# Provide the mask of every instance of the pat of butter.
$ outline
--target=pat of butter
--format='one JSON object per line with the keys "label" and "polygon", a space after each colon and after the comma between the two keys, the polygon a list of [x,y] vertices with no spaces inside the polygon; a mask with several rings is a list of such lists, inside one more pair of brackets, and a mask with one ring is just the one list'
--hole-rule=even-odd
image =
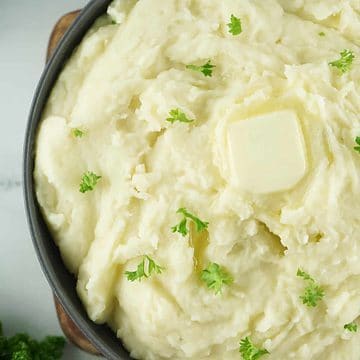
{"label": "pat of butter", "polygon": [[291,111],[282,111],[280,112],[275,112],[231,123],[228,128],[228,138],[230,154],[230,164],[232,171],[232,177],[231,182],[245,190],[255,193],[271,193],[290,189],[300,181],[305,174],[307,169],[304,141],[302,131],[296,114]]}

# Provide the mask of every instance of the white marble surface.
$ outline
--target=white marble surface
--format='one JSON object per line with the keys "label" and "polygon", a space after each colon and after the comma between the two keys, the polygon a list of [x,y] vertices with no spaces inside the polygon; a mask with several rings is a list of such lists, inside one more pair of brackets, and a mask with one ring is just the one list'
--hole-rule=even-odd
{"label": "white marble surface", "polygon": [[[60,329],[57,321],[50,289],[42,273],[34,252],[26,222],[22,196],[21,181],[22,146],[27,118],[32,95],[43,68],[48,37],[52,26],[62,14],[81,7],[86,4],[87,0],[0,0],[0,111],[1,117],[0,148],[0,319],[3,323],[5,333],[10,335],[20,331],[26,331],[38,338],[51,334],[60,334]],[[96,359],[68,345],[63,359]]]}

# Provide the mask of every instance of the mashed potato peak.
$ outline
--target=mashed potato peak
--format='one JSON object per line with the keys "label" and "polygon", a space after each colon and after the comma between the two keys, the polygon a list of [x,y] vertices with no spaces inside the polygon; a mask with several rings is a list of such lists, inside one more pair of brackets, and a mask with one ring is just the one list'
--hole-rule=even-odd
{"label": "mashed potato peak", "polygon": [[[107,15],[97,21],[68,62],[50,96],[39,131],[36,152],[35,177],[38,200],[46,220],[68,268],[78,279],[77,289],[91,319],[98,323],[107,323],[123,341],[134,358],[150,360],[169,359],[240,359],[239,341],[247,337],[258,347],[268,351],[267,359],[357,360],[360,352],[360,333],[344,329],[345,324],[355,321],[360,314],[360,156],[354,149],[354,139],[360,135],[360,50],[360,6],[358,0],[138,0],[118,0],[111,4]],[[216,295],[201,279],[201,271],[211,263],[219,264],[232,276],[233,282]],[[312,275],[325,294],[315,307],[307,307],[300,298],[307,284],[296,275],[299,268]],[[164,268],[163,272],[137,282],[128,281],[125,272],[135,270],[146,254]],[[185,236],[171,229],[181,220],[177,211],[181,206],[210,224],[201,233],[189,222],[190,233]],[[354,52],[355,59],[346,73],[330,65],[345,48]],[[89,171],[101,177],[92,191],[81,193],[78,188],[83,174]],[[169,112],[177,108],[194,122],[168,122]],[[241,19],[242,32],[235,36],[228,32],[231,14]],[[187,68],[189,64],[200,66],[209,60],[214,66],[212,76]],[[85,132],[82,137],[74,137],[73,128]]]}

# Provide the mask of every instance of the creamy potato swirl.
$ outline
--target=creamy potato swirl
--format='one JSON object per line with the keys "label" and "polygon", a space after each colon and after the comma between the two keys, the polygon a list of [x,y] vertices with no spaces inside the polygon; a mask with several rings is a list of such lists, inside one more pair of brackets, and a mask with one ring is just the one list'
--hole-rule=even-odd
{"label": "creamy potato swirl", "polygon": [[[124,0],[111,3],[107,15],[99,18],[65,66],[48,101],[37,139],[35,172],[36,190],[41,209],[68,268],[77,278],[78,293],[91,319],[98,323],[107,323],[123,341],[134,358],[151,360],[166,359],[241,359],[238,342],[246,337],[269,352],[263,359],[357,360],[360,352],[360,334],[344,329],[344,325],[356,321],[360,313],[360,154],[354,150],[356,136],[360,136],[360,36],[360,5],[358,0]],[[201,280],[201,272],[210,263],[220,264],[232,277],[234,282],[217,295]],[[308,272],[324,290],[324,297],[312,308],[302,302],[306,282],[297,276],[298,268]],[[136,269],[145,254],[165,268],[163,272],[133,283],[124,274]],[[181,219],[177,211],[181,206],[210,224],[200,233],[191,224],[187,236],[171,230]],[[344,73],[330,64],[345,49],[351,50],[355,57],[350,69]],[[81,193],[78,188],[83,174],[89,171],[101,177],[92,191]],[[209,61],[215,66],[211,77],[187,68],[189,64],[201,65]],[[172,109],[180,109],[193,123],[166,121]],[[242,31],[239,35],[230,34],[228,24],[232,14],[241,19]],[[83,136],[74,136],[74,129],[81,129]],[[289,125],[288,132],[281,134],[284,124]],[[244,140],[255,134],[249,144]],[[265,119],[269,127],[264,132]]]}

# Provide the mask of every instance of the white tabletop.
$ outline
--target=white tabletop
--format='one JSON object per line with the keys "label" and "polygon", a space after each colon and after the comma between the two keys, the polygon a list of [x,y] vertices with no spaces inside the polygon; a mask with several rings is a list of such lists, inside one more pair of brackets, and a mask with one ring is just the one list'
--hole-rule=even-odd
{"label": "white tabletop", "polygon": [[[50,334],[61,334],[55,313],[51,291],[42,273],[33,248],[25,218],[21,182],[22,144],[32,95],[43,68],[47,43],[50,31],[57,19],[64,13],[81,7],[88,1],[84,0],[0,0],[0,111],[1,117],[0,146],[0,304],[0,316],[6,336],[19,332],[27,332],[38,339]],[[63,359],[96,359],[68,345]]]}

